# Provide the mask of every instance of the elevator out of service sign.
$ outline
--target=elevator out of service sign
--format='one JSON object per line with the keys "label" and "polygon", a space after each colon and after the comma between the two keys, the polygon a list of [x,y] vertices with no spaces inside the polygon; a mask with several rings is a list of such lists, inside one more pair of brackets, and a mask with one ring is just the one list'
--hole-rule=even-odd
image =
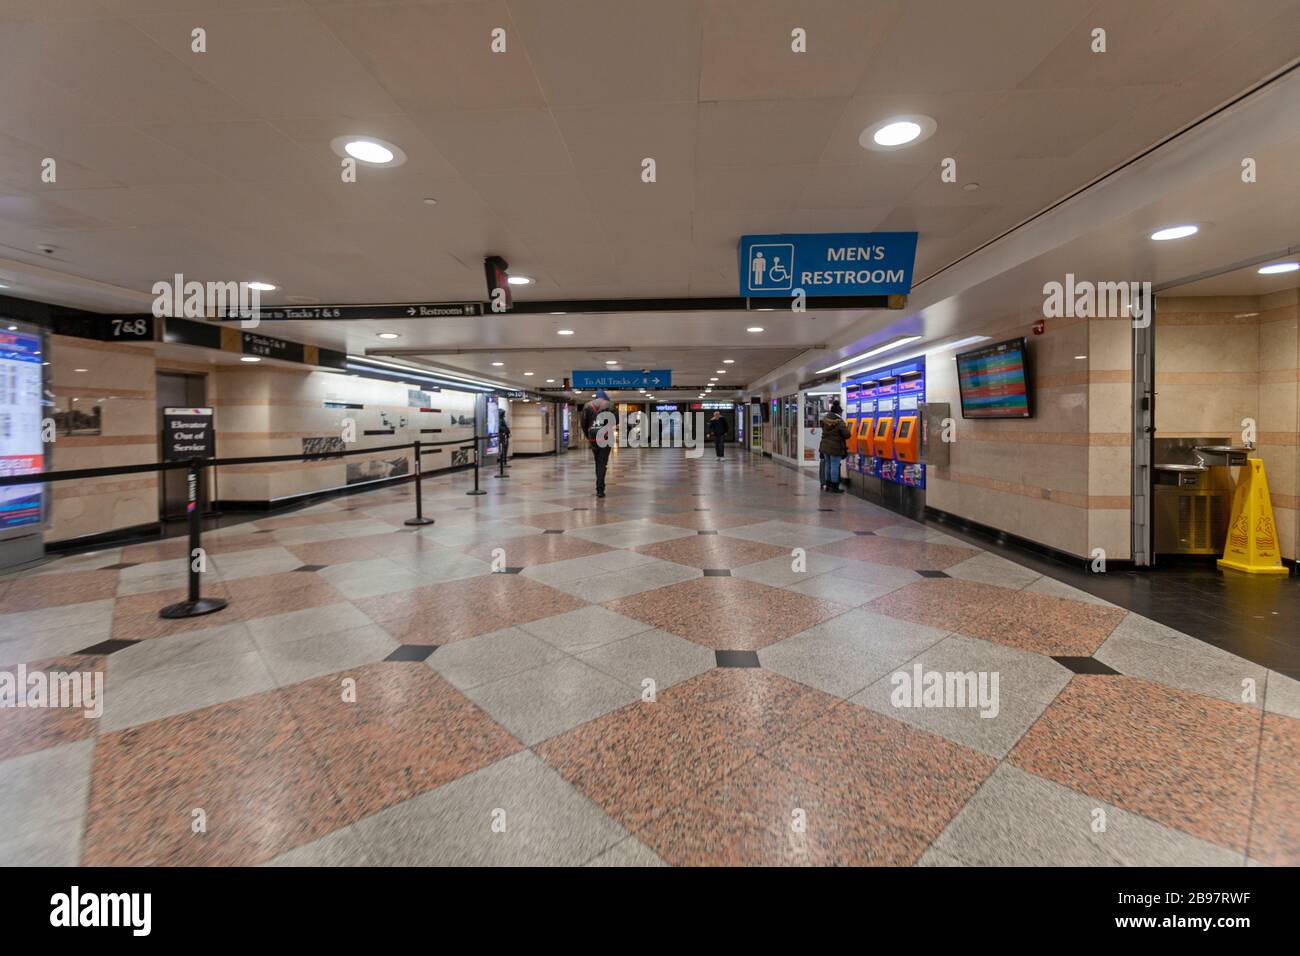
{"label": "elevator out of service sign", "polygon": [[745,236],[741,238],[739,260],[741,297],[792,297],[801,292],[807,296],[872,296],[909,293],[917,242],[917,232],[881,232],[877,233],[788,234]]}

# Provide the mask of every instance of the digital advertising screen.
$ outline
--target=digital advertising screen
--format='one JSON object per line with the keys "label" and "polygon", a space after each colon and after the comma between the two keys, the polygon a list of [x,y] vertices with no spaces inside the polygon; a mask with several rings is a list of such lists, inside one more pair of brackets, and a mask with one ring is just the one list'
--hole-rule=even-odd
{"label": "digital advertising screen", "polygon": [[[45,451],[42,439],[43,400],[42,337],[37,332],[0,331],[0,476],[38,474],[45,470]],[[41,525],[43,520],[43,484],[9,486],[0,488],[0,538],[31,532]]]}
{"label": "digital advertising screen", "polygon": [[962,416],[966,419],[1023,419],[1032,417],[1032,401],[1026,341],[1023,337],[999,343],[956,356]]}

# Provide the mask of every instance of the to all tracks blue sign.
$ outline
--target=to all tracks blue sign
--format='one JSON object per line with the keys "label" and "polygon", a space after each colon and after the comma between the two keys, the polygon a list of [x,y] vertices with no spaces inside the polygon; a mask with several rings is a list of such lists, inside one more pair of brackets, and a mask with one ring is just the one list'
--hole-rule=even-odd
{"label": "to all tracks blue sign", "polygon": [[909,294],[917,241],[917,232],[881,232],[877,233],[792,234],[742,236],[739,251],[740,293],[742,297],[793,297],[801,290],[807,297]]}
{"label": "to all tracks blue sign", "polygon": [[636,388],[645,388],[650,389],[672,387],[672,370],[649,370],[644,372],[640,370],[573,370],[571,384],[574,389],[613,388],[617,389]]}

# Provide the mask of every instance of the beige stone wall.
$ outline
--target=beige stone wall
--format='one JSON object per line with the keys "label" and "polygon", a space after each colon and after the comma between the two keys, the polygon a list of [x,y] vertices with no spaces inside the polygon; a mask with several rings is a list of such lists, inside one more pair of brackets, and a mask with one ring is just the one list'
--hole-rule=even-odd
{"label": "beige stone wall", "polygon": [[[50,393],[57,407],[83,409],[97,405],[101,408],[101,435],[59,435],[51,451],[50,469],[64,470],[154,462],[158,456],[158,420],[155,408],[155,364],[153,346],[106,343],[54,335],[50,337]],[[155,474],[140,474],[51,484],[50,525],[45,534],[46,541],[61,541],[154,522],[158,512],[158,492]]]}
{"label": "beige stone wall", "polygon": [[[536,454],[554,451],[556,447],[555,430],[557,426],[556,405],[547,403],[512,401],[509,419],[511,427],[511,454]],[[549,431],[544,428],[543,414],[547,417],[545,423]]]}
{"label": "beige stone wall", "polygon": [[[998,341],[1023,335],[1028,339],[1034,388],[1034,417],[1027,420],[981,421],[961,418],[955,352],[940,353],[927,357],[927,402],[949,402],[956,429],[949,467],[928,469],[926,501],[930,506],[1084,558],[1096,547],[1104,547],[1111,558],[1129,557],[1129,507],[1127,449],[1128,417],[1127,323],[1064,319],[1049,321],[1045,334],[1035,337],[1030,328],[1040,315],[1027,313],[976,331]],[[1094,383],[1091,372],[1093,345],[1101,352],[1095,359],[1104,373]]]}
{"label": "beige stone wall", "polygon": [[[447,390],[430,393],[432,412],[422,412],[408,404],[410,386],[333,372],[262,364],[255,365],[223,365],[214,367],[209,378],[209,399],[215,409],[218,457],[233,457],[294,454],[303,452],[303,438],[341,436],[347,418],[355,422],[356,441],[348,449],[380,448],[414,441],[431,442],[463,438],[469,442],[473,435],[474,395]],[[366,463],[375,478],[387,473],[387,461],[404,460],[410,473],[412,453],[405,450],[317,461],[234,466],[218,469],[217,495],[224,500],[272,500],[348,486],[348,467]],[[425,471],[449,467],[455,446],[425,449],[422,456]],[[365,430],[383,430],[385,416],[396,433],[366,436]],[[326,401],[364,405],[362,409],[327,408]],[[452,417],[468,419],[468,424],[452,424]]]}
{"label": "beige stone wall", "polygon": [[[101,435],[60,435],[53,448],[51,467],[62,470],[159,461],[159,419],[155,399],[155,376],[157,371],[178,371],[206,375],[207,402],[214,407],[218,457],[300,454],[307,437],[341,436],[345,417],[356,421],[356,448],[462,439],[472,445],[475,395],[457,391],[430,392],[432,412],[422,412],[407,403],[411,386],[307,368],[259,364],[212,364],[204,351],[194,350],[183,359],[155,344],[125,345],[51,336],[51,396],[60,408],[101,406]],[[54,484],[46,541],[55,542],[155,522],[158,518],[157,476],[146,474]],[[392,458],[406,460],[409,474],[411,454],[404,450],[341,459],[225,467],[217,470],[214,494],[224,500],[265,501],[348,486],[348,462],[371,462],[371,474],[382,474]],[[449,467],[457,445],[424,450],[425,471]],[[394,435],[365,436],[363,431],[381,429],[385,413],[395,429]],[[326,408],[327,401],[364,405],[362,409]]]}

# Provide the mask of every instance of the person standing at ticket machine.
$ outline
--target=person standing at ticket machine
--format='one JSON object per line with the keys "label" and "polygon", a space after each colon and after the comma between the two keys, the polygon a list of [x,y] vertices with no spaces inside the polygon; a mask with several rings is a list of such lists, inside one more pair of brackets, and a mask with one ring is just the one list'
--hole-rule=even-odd
{"label": "person standing at ticket machine", "polygon": [[829,412],[820,419],[821,439],[819,449],[822,459],[822,489],[834,493],[842,493],[840,486],[840,474],[841,462],[847,454],[847,444],[850,437],[850,430],[842,415],[842,407],[838,400],[833,400]]}

